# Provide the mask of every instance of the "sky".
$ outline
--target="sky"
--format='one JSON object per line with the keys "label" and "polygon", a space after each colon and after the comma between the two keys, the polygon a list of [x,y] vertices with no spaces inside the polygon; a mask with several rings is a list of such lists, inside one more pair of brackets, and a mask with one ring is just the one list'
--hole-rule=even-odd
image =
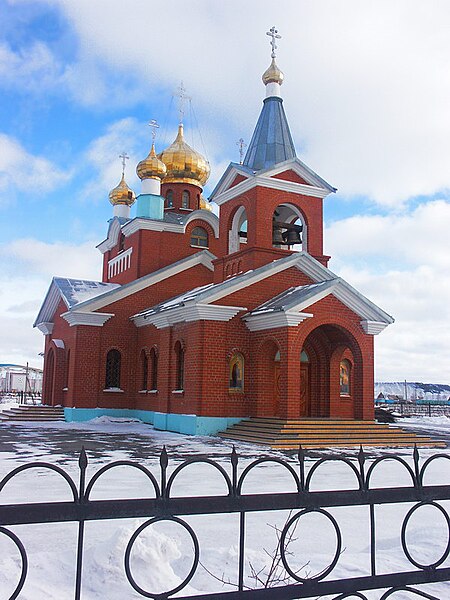
{"label": "sky", "polygon": [[104,239],[112,212],[107,193],[118,183],[121,173],[120,152],[128,152],[127,183],[139,192],[135,166],[149,151],[152,133],[146,123],[155,118],[160,124],[156,144],[158,152],[174,140],[178,116],[174,93],[182,80],[191,101],[186,103],[185,124],[187,142],[206,155],[213,170],[205,191],[207,196],[230,161],[239,161],[238,139],[249,142],[266,93],[260,77],[270,63],[270,40],[265,34],[274,24],[283,38],[278,40],[277,61],[286,76],[281,93],[299,158],[339,190],[325,200],[325,253],[332,255],[329,267],[395,318],[395,323],[376,337],[376,380],[450,383],[450,69],[450,5],[447,0],[341,0],[217,1],[203,0],[160,2],[145,0],[0,0],[0,265],[0,361],[40,366],[44,338],[32,325],[53,276],[100,280],[101,256],[95,246]]}

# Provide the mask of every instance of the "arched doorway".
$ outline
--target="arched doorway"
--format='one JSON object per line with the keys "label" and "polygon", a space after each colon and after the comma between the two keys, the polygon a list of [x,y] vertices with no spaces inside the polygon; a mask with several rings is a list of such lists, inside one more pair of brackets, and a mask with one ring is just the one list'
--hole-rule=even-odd
{"label": "arched doorway", "polygon": [[299,417],[306,417],[310,416],[310,400],[311,402],[310,393],[310,361],[308,353],[303,349],[300,356],[300,394]]}
{"label": "arched doorway", "polygon": [[350,332],[339,326],[330,324],[317,327],[307,337],[304,342],[301,354],[300,369],[300,416],[322,418],[362,418],[362,408],[363,404],[361,383],[362,379],[362,355],[358,344]]}

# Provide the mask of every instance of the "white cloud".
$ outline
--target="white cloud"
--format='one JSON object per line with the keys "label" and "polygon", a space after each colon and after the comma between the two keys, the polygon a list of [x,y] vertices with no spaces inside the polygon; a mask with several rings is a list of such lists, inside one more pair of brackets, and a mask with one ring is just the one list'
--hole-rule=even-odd
{"label": "white cloud", "polygon": [[34,239],[21,239],[0,246],[0,259],[2,263],[2,271],[0,275],[0,318],[2,325],[2,334],[0,338],[0,362],[24,364],[28,361],[33,366],[41,366],[41,360],[38,355],[43,349],[43,336],[39,331],[33,328],[33,324],[51,281],[52,276],[56,274],[67,277],[98,280],[100,276],[101,257],[93,241],[79,245],[69,244],[63,242],[47,243]]}
{"label": "white cloud", "polygon": [[70,173],[64,172],[46,158],[28,153],[19,141],[5,134],[0,133],[0,204],[8,204],[12,194],[15,190],[32,192],[33,196],[39,196],[56,188],[70,177]]}
{"label": "white cloud", "polygon": [[[448,257],[450,221],[450,203],[435,201],[419,206],[411,214],[384,217],[374,216],[351,217],[334,223],[326,229],[327,248],[334,257],[330,267],[370,299],[394,317],[396,321],[376,338],[377,378],[381,380],[401,380],[445,382],[450,381],[450,340],[448,334],[448,324],[450,320],[450,262]],[[379,268],[379,262],[383,261],[383,270]]]}
{"label": "white cloud", "polygon": [[[381,205],[396,207],[412,196],[433,193],[450,187],[450,112],[447,107],[450,94],[447,59],[450,49],[447,27],[450,9],[447,1],[436,1],[429,5],[417,0],[380,1],[373,4],[352,0],[337,4],[328,0],[305,1],[285,0],[276,5],[265,1],[214,3],[204,0],[193,0],[188,7],[179,0],[159,6],[140,0],[111,0],[106,11],[103,2],[59,0],[58,4],[76,32],[80,43],[78,62],[73,67],[81,78],[93,71],[92,86],[74,86],[83,94],[93,94],[91,100],[101,103],[142,98],[146,92],[153,96],[173,89],[183,79],[201,112],[201,124],[204,129],[219,128],[227,139],[222,143],[230,148],[228,136],[241,132],[249,140],[264,91],[259,77],[269,61],[268,39],[264,34],[274,21],[284,37],[279,43],[279,63],[287,75],[283,91],[294,137],[303,147],[302,156],[345,194],[368,195]],[[120,73],[129,87],[120,87]],[[102,64],[107,66],[103,74],[97,67]]]}
{"label": "white cloud", "polygon": [[0,78],[2,86],[17,87],[38,93],[46,92],[50,88],[54,88],[58,83],[63,73],[63,67],[46,44],[40,41],[34,41],[29,45],[23,47],[15,52],[6,42],[0,43]]}

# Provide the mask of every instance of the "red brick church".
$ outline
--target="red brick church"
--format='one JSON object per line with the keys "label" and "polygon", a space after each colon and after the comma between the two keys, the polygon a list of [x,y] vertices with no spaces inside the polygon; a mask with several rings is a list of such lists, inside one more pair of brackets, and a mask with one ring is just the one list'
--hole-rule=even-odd
{"label": "red brick church", "polygon": [[109,193],[114,212],[105,240],[97,246],[104,257],[102,282],[54,278],[35,322],[45,336],[43,401],[47,404],[64,406],[67,420],[85,420],[101,415],[136,416],[160,429],[190,433],[214,433],[248,416],[373,419],[374,377],[374,337],[394,320],[328,268],[329,257],[323,253],[323,199],[336,190],[297,157],[280,95],[283,76],[276,63],[273,50],[271,64],[263,76],[266,92],[261,113],[242,164],[231,163],[217,184],[209,199],[221,208],[218,218],[201,192],[210,172],[207,160],[185,142],[181,123],[174,143],[157,155],[153,144],[149,155],[136,166],[142,189],[137,198],[124,179]]}

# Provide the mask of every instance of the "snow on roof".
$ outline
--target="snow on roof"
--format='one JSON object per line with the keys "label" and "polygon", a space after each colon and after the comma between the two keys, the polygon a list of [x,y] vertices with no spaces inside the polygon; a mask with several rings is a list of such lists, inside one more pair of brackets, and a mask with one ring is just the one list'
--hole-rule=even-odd
{"label": "snow on roof", "polygon": [[53,281],[59,290],[65,302],[69,309],[77,304],[93,298],[120,286],[119,284],[99,282],[98,281],[82,280],[55,277]]}
{"label": "snow on roof", "polygon": [[289,308],[292,304],[296,304],[304,300],[313,295],[317,292],[330,286],[330,280],[313,284],[292,287],[282,292],[278,295],[259,306],[249,313],[253,315],[279,311]]}
{"label": "snow on roof", "polygon": [[186,302],[196,299],[202,292],[214,287],[214,284],[208,284],[193,289],[160,303],[132,316],[133,319],[139,317],[153,315],[179,306],[183,306]]}

